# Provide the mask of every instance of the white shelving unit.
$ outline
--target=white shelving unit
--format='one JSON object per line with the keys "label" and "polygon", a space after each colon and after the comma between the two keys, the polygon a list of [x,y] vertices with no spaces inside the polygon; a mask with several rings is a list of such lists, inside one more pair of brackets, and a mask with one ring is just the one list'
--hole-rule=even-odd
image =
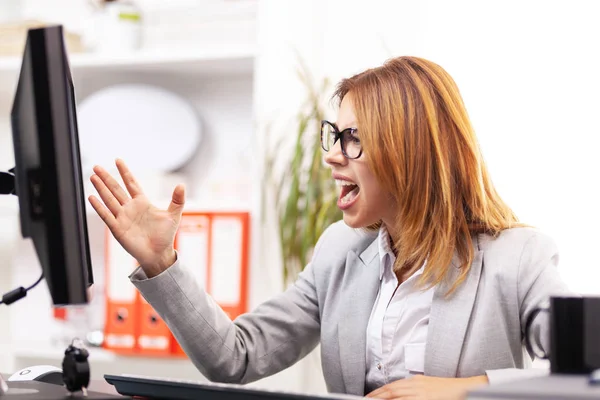
{"label": "white shelving unit", "polygon": [[[74,54],[69,57],[70,66],[74,81],[77,99],[80,103],[89,95],[108,86],[126,83],[151,84],[170,90],[189,100],[197,108],[203,127],[203,134],[208,131],[209,140],[201,145],[228,147],[233,140],[226,140],[233,137],[231,129],[238,130],[243,125],[243,130],[252,131],[252,90],[256,49],[246,46],[241,48],[226,48],[206,49],[192,53],[143,51],[126,54],[109,55],[103,54]],[[0,170],[9,168],[13,165],[12,142],[9,117],[19,72],[21,59],[17,57],[0,57]],[[212,149],[201,150],[199,156],[210,159],[219,154]],[[195,159],[184,173],[193,178],[193,170],[202,163]],[[246,134],[241,140],[238,151],[247,146],[251,142],[242,143],[251,136]],[[227,136],[216,134],[212,139],[209,134],[227,130]],[[207,205],[206,201],[199,199],[201,205]],[[241,115],[236,109],[242,109]],[[240,157],[232,157],[238,161]],[[0,202],[0,210],[4,206]]]}
{"label": "white shelving unit", "polygon": [[[105,85],[113,81],[129,80],[134,75],[137,81],[155,81],[168,76],[176,75],[183,79],[203,79],[230,76],[251,76],[253,72],[255,52],[254,48],[245,47],[229,49],[209,49],[192,53],[170,52],[163,51],[159,52],[144,51],[113,55],[99,54],[74,54],[69,57],[69,62],[77,91],[81,93],[80,86],[88,86],[89,81],[97,81]],[[6,108],[12,101],[20,68],[21,61],[20,57],[0,57],[0,108]]]}
{"label": "white shelving unit", "polygon": [[[78,102],[97,91],[109,86],[125,83],[138,83],[156,85],[174,92],[189,101],[195,108],[201,120],[203,138],[199,151],[187,165],[176,173],[187,178],[189,207],[246,210],[255,211],[260,183],[253,174],[253,165],[236,164],[223,179],[239,174],[250,183],[247,198],[237,199],[237,203],[211,202],[196,195],[212,191],[224,164],[246,157],[252,163],[251,147],[253,132],[253,79],[255,59],[255,48],[243,47],[198,50],[192,53],[142,52],[125,55],[81,54],[72,55],[69,60]],[[18,345],[12,351],[12,363],[5,364],[12,370],[30,365],[45,364],[61,365],[62,351],[45,342],[39,343],[39,326],[50,327],[49,331],[58,329],[48,310],[47,288],[39,287],[25,299],[0,312],[0,327],[10,327],[14,341],[18,339]],[[168,376],[184,379],[203,379],[188,359],[172,359],[119,356],[101,349],[94,349],[92,353],[94,365],[93,378],[101,380],[104,373],[132,373]],[[12,139],[9,121],[9,115],[21,61],[18,57],[0,58],[0,171],[12,167]],[[33,246],[16,237],[18,251],[32,253],[15,257],[10,271],[3,276],[12,281],[0,287],[21,285],[39,276],[39,267],[36,263]],[[92,258],[97,281],[103,281],[103,248],[104,226],[88,205],[88,225]],[[19,210],[14,197],[0,199],[0,226],[5,218],[14,219]],[[16,239],[3,237],[0,230],[0,241]],[[224,194],[217,191],[215,197]]]}
{"label": "white shelving unit", "polygon": [[[206,139],[197,154],[179,173],[189,179],[187,193],[190,207],[209,207],[211,198],[205,194],[220,190],[229,197],[228,187],[217,187],[216,172],[249,184],[250,195],[238,196],[235,208],[247,207],[253,212],[250,267],[250,305],[254,306],[281,290],[281,263],[276,250],[278,240],[272,212],[265,209],[267,219],[260,216],[260,166],[268,135],[285,135],[306,93],[296,74],[297,52],[307,56],[309,64],[324,43],[311,27],[316,7],[299,2],[291,7],[285,2],[257,2],[250,0],[203,2],[200,7],[195,1],[152,2],[162,8],[154,12],[156,27],[147,38],[154,47],[168,50],[158,52],[144,51],[127,55],[71,55],[70,60],[78,100],[82,101],[97,90],[120,83],[151,83],[172,91],[189,100],[198,111]],[[24,300],[0,311],[0,371],[12,371],[21,366],[57,362],[59,357],[56,347],[35,344],[31,337],[48,322],[47,309],[48,304],[47,289],[41,285]],[[167,360],[156,358],[120,357],[100,350],[93,352],[93,374],[130,372],[140,374],[197,379],[196,370],[187,360]],[[7,269],[0,265],[0,288],[9,289],[15,283],[23,284],[37,278],[39,267],[32,259],[34,255],[31,244],[16,241],[16,207],[6,208],[12,219],[13,232],[10,238],[0,236],[0,262],[26,252],[27,258]],[[20,59],[0,57],[0,171],[14,166],[8,114],[12,103]],[[256,383],[272,389],[325,393],[319,364],[308,357],[294,367]],[[69,21],[78,26],[83,21],[79,11],[67,6],[55,13],[56,4],[40,0],[30,0],[41,15],[55,15],[68,26]],[[90,237],[102,237],[101,220],[89,217]],[[92,258],[95,265],[102,265],[103,250],[92,244]],[[6,330],[24,337],[18,342],[7,340]],[[220,201],[219,208],[233,208],[234,204]],[[183,2],[192,12],[175,6]]]}
{"label": "white shelving unit", "polygon": [[[100,73],[123,72],[172,72],[204,76],[234,74],[252,74],[255,49],[245,47],[230,49],[208,49],[191,53],[177,53],[150,51],[142,51],[125,54],[108,55],[104,54],[74,54],[69,57],[70,66],[74,75],[81,78],[94,76]],[[14,80],[19,70],[21,62],[21,57],[0,57],[0,75],[2,79]]]}

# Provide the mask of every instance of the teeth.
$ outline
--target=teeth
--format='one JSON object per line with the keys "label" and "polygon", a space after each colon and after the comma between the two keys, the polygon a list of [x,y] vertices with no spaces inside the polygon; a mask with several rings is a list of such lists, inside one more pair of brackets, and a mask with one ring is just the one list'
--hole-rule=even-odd
{"label": "teeth", "polygon": [[335,179],[337,187],[338,186],[354,186],[357,184],[344,180]]}
{"label": "teeth", "polygon": [[341,200],[342,204],[344,204],[348,202],[349,200],[350,194],[352,193],[348,193],[348,194],[344,196]]}
{"label": "teeth", "polygon": [[356,188],[352,190],[344,196],[341,200],[342,204],[343,204],[347,203],[350,199],[351,195],[357,191],[358,187],[358,185]]}

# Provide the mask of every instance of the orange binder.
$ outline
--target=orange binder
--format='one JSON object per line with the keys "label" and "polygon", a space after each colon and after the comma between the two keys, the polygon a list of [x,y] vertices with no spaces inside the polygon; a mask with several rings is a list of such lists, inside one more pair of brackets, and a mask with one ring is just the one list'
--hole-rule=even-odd
{"label": "orange binder", "polygon": [[[205,213],[184,213],[175,240],[175,246],[178,252],[178,257],[183,260],[186,265],[191,271],[200,287],[206,289],[209,275],[209,269],[210,257],[209,252],[210,246],[210,233],[211,219],[209,214]],[[185,353],[173,335],[171,349],[173,355],[180,356],[185,356]]]}
{"label": "orange binder", "polygon": [[105,258],[106,262],[106,316],[104,348],[108,349],[120,354],[130,355],[137,354],[161,356],[172,354],[171,343],[172,336],[168,328],[151,306],[138,292],[132,284],[126,278],[139,263],[126,252],[107,229],[106,234]]}
{"label": "orange binder", "polygon": [[59,320],[66,321],[67,319],[67,309],[64,307],[53,307],[53,315],[54,319]]}
{"label": "orange binder", "polygon": [[184,213],[175,240],[175,248],[177,249],[179,257],[191,271],[201,288],[206,288],[209,275],[209,268],[210,260],[209,256],[210,240],[211,219],[208,214],[192,214]]}
{"label": "orange binder", "polygon": [[[247,292],[249,260],[249,245],[250,217],[248,212],[185,212],[183,216],[174,243],[180,258],[191,271],[200,286],[206,290],[232,319],[247,311]],[[166,324],[126,278],[138,263],[120,246],[107,228],[106,233],[106,318],[104,347],[120,354],[134,354],[156,356],[174,355],[179,356],[185,355]]]}
{"label": "orange binder", "polygon": [[[249,212],[184,212],[175,243],[179,256],[191,270],[201,287],[207,291],[228,315],[232,319],[247,311],[247,287],[249,260]],[[173,338],[172,343],[172,350],[175,355],[185,355],[177,341]]]}
{"label": "orange binder", "polygon": [[134,354],[136,350],[136,339],[138,335],[138,325],[136,319],[138,312],[138,298],[137,289],[126,279],[137,263],[135,259],[126,252],[107,229],[105,237],[106,296],[106,318],[104,331],[105,335],[103,347],[122,354]]}
{"label": "orange binder", "polygon": [[207,290],[232,320],[247,311],[247,288],[249,253],[249,213],[216,213],[212,215],[209,252],[210,256],[210,264]]}
{"label": "orange binder", "polygon": [[149,303],[138,293],[139,313],[137,317],[138,330],[137,341],[137,352],[144,355],[155,356],[169,356],[172,352],[172,335],[167,325],[159,316]]}

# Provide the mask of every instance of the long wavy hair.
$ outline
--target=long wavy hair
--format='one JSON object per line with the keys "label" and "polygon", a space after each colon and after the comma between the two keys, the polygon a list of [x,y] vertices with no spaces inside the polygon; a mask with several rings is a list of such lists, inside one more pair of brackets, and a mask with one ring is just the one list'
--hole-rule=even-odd
{"label": "long wavy hair", "polygon": [[[495,236],[505,229],[521,225],[513,212],[496,192],[484,162],[478,142],[457,86],[449,74],[440,66],[430,61],[415,57],[399,57],[387,61],[380,67],[367,70],[340,82],[334,96],[340,103],[346,94],[351,93],[361,141],[368,164],[381,185],[391,194],[398,206],[398,212],[394,226],[386,226],[394,240],[393,248],[397,256],[394,271],[412,272],[427,262],[420,282],[430,287],[441,282],[451,269],[453,256],[457,255],[461,272],[449,290],[449,295],[465,280],[474,257],[472,235],[484,232]],[[378,230],[382,221],[368,228]]]}

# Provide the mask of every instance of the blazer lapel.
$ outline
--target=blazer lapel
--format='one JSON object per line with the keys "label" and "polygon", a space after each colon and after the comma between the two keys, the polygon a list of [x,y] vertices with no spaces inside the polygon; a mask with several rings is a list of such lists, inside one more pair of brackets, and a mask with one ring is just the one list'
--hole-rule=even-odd
{"label": "blazer lapel", "polygon": [[366,365],[366,330],[374,302],[378,293],[379,285],[379,262],[377,238],[367,249],[359,256],[354,252],[349,252],[346,261],[346,268],[352,269],[353,273],[346,273],[350,280],[343,283],[343,292],[341,298],[346,300],[338,327],[340,358],[346,393],[364,396]]}
{"label": "blazer lapel", "polygon": [[455,377],[456,375],[466,333],[473,307],[481,275],[483,256],[483,251],[479,249],[478,240],[475,236],[473,242],[475,252],[473,261],[466,279],[449,298],[445,297],[448,290],[460,273],[457,258],[453,259],[453,268],[448,280],[438,286],[435,290],[430,314],[425,359],[425,375],[436,376]]}

